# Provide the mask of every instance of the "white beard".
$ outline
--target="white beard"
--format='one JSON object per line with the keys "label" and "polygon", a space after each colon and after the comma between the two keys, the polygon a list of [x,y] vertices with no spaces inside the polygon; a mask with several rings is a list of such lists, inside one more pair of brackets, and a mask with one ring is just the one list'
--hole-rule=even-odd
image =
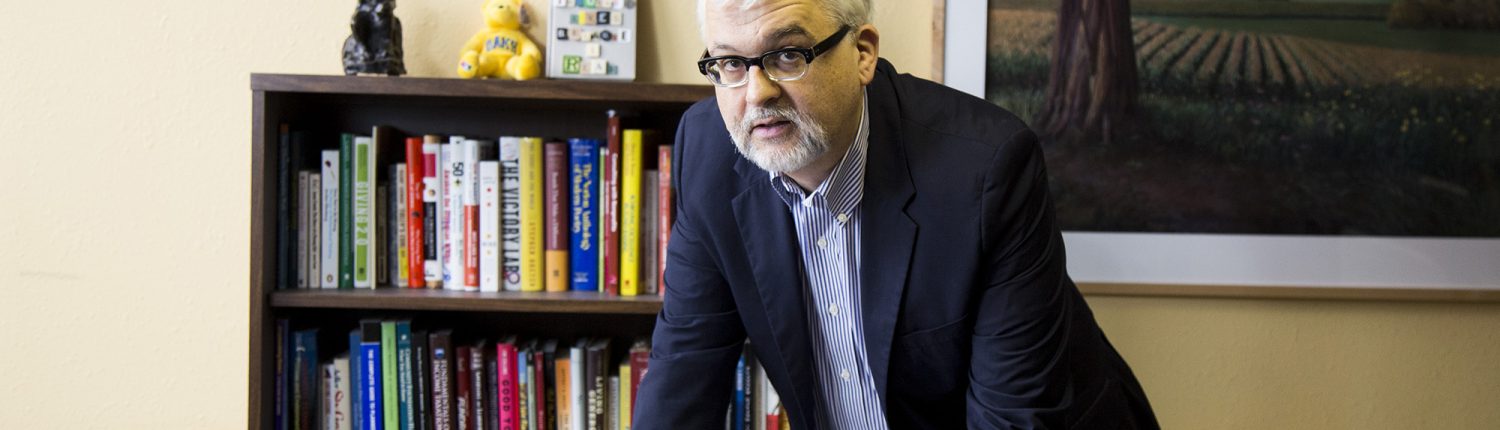
{"label": "white beard", "polygon": [[[795,171],[807,166],[829,150],[826,132],[822,127],[798,111],[788,106],[777,106],[769,108],[750,108],[740,122],[729,131],[739,153],[763,170],[773,173],[785,173]],[[792,142],[770,142],[753,140],[752,133],[755,123],[767,119],[789,121],[795,129],[796,134],[782,137]]]}

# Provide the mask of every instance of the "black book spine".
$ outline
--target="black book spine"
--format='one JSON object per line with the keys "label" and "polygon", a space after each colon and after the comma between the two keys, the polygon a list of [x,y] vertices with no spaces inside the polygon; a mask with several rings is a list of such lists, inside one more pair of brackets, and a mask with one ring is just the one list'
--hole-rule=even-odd
{"label": "black book spine", "polygon": [[295,234],[290,234],[292,227],[291,218],[296,210],[292,205],[292,184],[297,177],[292,160],[294,150],[291,146],[291,139],[288,125],[284,124],[279,126],[278,156],[278,169],[276,227],[277,237],[276,248],[276,289],[296,289],[296,250],[293,245]]}

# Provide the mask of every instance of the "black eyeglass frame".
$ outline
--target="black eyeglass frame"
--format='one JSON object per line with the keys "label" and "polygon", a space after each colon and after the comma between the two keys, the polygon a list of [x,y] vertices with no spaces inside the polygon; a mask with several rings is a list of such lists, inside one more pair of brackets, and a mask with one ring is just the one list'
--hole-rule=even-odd
{"label": "black eyeglass frame", "polygon": [[[747,77],[745,81],[735,85],[723,85],[716,82],[711,78],[708,79],[717,86],[729,88],[743,86],[748,80],[749,67],[756,67],[761,69],[769,79],[779,82],[783,80],[774,77],[767,73],[762,65],[766,58],[775,55],[786,53],[795,53],[804,57],[809,67],[816,57],[835,48],[852,27],[843,24],[837,32],[810,48],[792,47],[777,49],[765,52],[754,58],[731,55],[708,57],[709,51],[705,50],[702,57],[698,62],[698,68],[705,77],[709,76],[708,67],[717,61],[733,59],[741,61],[747,65]],[[801,79],[799,77],[787,80]]]}

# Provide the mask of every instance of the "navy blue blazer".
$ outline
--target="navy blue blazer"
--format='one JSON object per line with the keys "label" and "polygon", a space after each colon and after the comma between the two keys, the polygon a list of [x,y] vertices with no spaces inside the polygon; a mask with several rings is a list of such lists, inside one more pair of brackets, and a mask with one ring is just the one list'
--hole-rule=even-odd
{"label": "navy blue blazer", "polygon": [[[1155,428],[1157,424],[1143,391],[1125,362],[1106,339],[1066,271],[1063,242],[1053,216],[1042,156],[1035,135],[1014,115],[986,101],[910,75],[899,75],[889,63],[880,59],[874,79],[866,88],[870,129],[862,217],[861,301],[869,366],[891,428]],[[683,116],[676,134],[678,211],[669,246],[664,305],[656,323],[648,372],[638,390],[634,416],[637,429],[714,429],[722,427],[742,343],[747,337],[787,410],[793,429],[815,429],[818,397],[796,237],[790,212],[771,187],[768,174],[737,154],[713,98],[695,104]]]}

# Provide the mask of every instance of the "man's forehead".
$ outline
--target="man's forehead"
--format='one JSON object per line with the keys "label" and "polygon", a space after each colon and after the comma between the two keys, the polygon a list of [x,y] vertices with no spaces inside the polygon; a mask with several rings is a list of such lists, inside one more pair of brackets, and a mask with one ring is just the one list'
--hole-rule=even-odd
{"label": "man's forehead", "polygon": [[733,0],[721,4],[713,0],[709,0],[705,20],[704,42],[714,51],[756,51],[770,48],[775,45],[813,39],[815,29],[825,17],[817,6],[804,2],[770,2],[744,10]]}

